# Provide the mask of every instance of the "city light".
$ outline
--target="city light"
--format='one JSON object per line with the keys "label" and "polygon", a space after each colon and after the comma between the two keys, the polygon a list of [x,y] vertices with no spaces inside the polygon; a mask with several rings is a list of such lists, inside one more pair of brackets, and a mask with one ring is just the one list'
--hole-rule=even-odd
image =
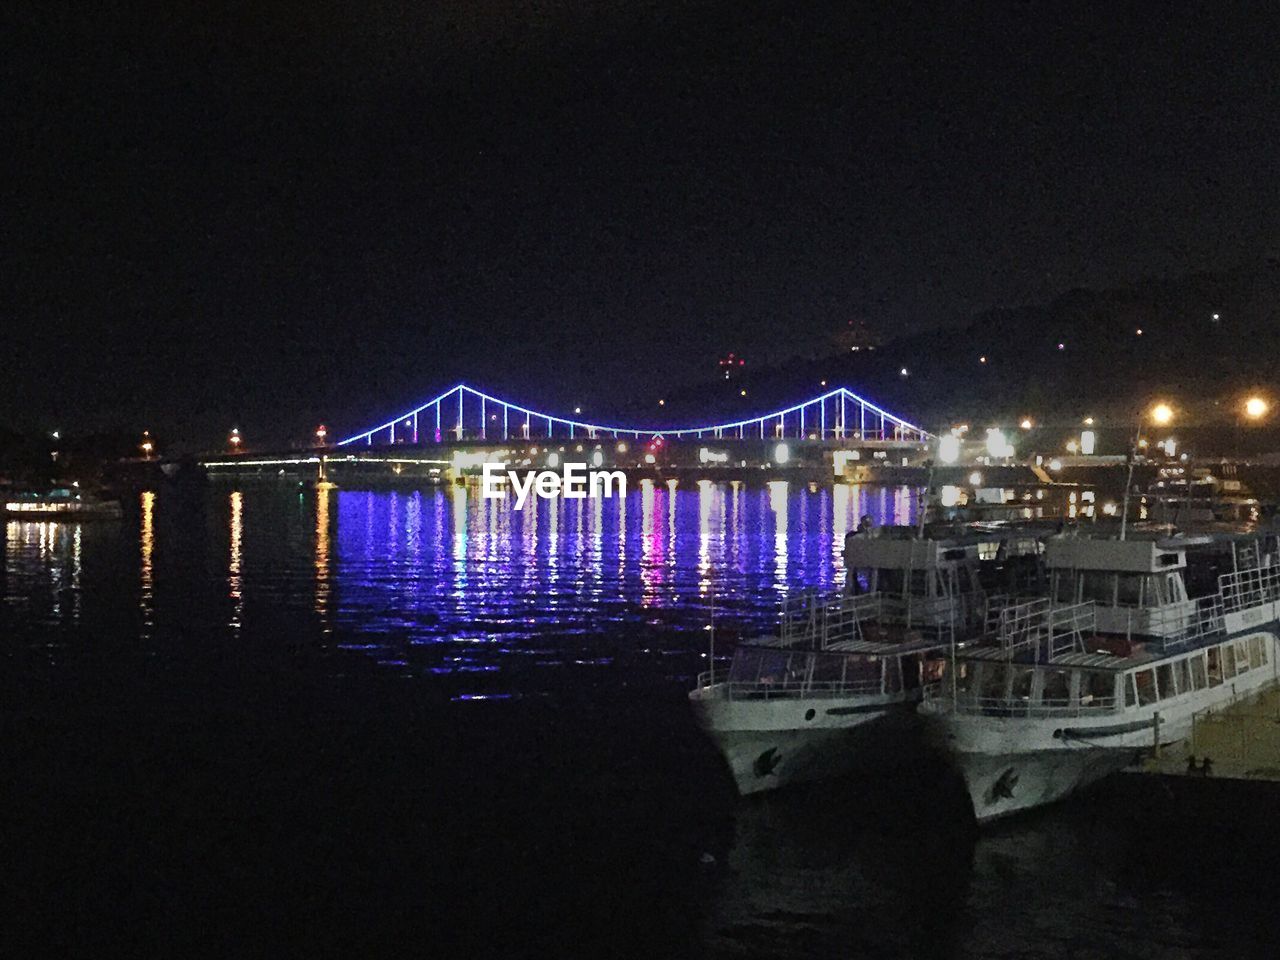
{"label": "city light", "polygon": [[946,464],[954,464],[960,457],[960,438],[952,432],[939,438],[938,455],[940,461]]}
{"label": "city light", "polygon": [[596,449],[592,454],[592,465],[595,467],[599,467],[603,465],[604,457],[602,450]]}
{"label": "city light", "polygon": [[981,473],[975,471],[969,475],[968,479],[970,484],[976,487],[982,483],[983,478]]}
{"label": "city light", "polygon": [[1269,405],[1266,400],[1258,396],[1251,396],[1245,403],[1244,410],[1247,417],[1254,420],[1259,419],[1266,415],[1269,409]]}
{"label": "city light", "polygon": [[1094,425],[1094,419],[1092,416],[1084,417],[1084,424],[1090,426]]}
{"label": "city light", "polygon": [[659,406],[665,406],[665,399],[661,399],[657,402]]}
{"label": "city light", "polygon": [[775,463],[784,464],[788,462],[790,458],[790,451],[789,446],[785,443],[780,443],[775,446],[773,459]]}
{"label": "city light", "polygon": [[1173,420],[1174,412],[1171,406],[1167,403],[1162,402],[1155,405],[1151,411],[1151,419],[1158,425],[1167,425]]}
{"label": "city light", "polygon": [[239,449],[242,439],[238,428],[232,428],[229,436],[228,441],[233,450]]}
{"label": "city light", "polygon": [[908,368],[902,367],[900,370],[900,377],[908,377],[909,373]]}
{"label": "city light", "polygon": [[1056,472],[1062,470],[1062,463],[1060,459],[1054,458],[1049,461],[1048,466],[1049,470]]}
{"label": "city light", "polygon": [[322,423],[315,431],[315,437],[320,444],[324,444],[327,433],[327,429]]}
{"label": "city light", "polygon": [[1073,439],[1068,441],[1066,446],[1067,453],[1074,454],[1078,452],[1078,445],[1077,441]]}
{"label": "city light", "polygon": [[979,361],[982,365],[987,363],[987,357],[984,355],[979,357]]}
{"label": "city light", "polygon": [[1086,430],[1081,433],[1080,442],[1080,450],[1083,455],[1093,455],[1095,450],[1096,442],[1096,435],[1094,431],[1090,430]]}
{"label": "city light", "polygon": [[1031,430],[1034,424],[1031,418],[1023,418],[1020,424],[1020,428],[1023,430]]}
{"label": "city light", "polygon": [[986,446],[988,453],[991,457],[1004,458],[1013,456],[1014,450],[1001,430],[995,427],[987,429]]}
{"label": "city light", "polygon": [[144,430],[143,435],[143,439],[140,445],[140,448],[145,458],[149,458],[154,450],[154,445],[150,437],[149,431]]}

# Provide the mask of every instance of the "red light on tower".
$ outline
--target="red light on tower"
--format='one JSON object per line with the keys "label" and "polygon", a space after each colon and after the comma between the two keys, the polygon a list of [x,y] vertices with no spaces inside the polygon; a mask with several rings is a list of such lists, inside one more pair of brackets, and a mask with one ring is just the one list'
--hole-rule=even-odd
{"label": "red light on tower", "polygon": [[322,423],[315,431],[315,436],[319,445],[324,445],[327,437],[327,429]]}

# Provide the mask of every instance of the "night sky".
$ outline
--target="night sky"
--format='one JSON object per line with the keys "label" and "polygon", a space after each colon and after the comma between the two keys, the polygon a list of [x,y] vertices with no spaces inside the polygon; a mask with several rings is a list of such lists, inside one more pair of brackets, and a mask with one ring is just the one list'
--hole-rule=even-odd
{"label": "night sky", "polygon": [[1222,267],[1275,249],[1280,217],[1280,96],[1273,23],[1204,3],[1153,16],[1154,5],[989,4],[913,10],[852,4],[463,0],[423,3],[93,4],[6,3],[0,21],[4,353],[0,426],[154,429],[173,437],[216,438],[234,421],[251,437],[304,435],[322,419],[339,431],[363,427],[463,379],[557,411],[576,401],[603,413],[621,394],[643,396],[713,375],[717,354],[734,349],[758,364],[816,351],[851,317],[889,334],[955,322],[989,306],[1041,301],[1067,289]]}

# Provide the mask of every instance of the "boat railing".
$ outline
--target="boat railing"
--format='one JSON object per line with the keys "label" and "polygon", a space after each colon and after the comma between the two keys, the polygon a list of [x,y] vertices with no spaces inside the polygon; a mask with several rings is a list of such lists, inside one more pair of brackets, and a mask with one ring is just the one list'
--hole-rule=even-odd
{"label": "boat railing", "polygon": [[1164,650],[1171,652],[1201,645],[1225,633],[1226,597],[1222,593],[1192,600],[1182,601],[1153,608],[1124,608],[1126,640],[1138,639],[1154,643]]}
{"label": "boat railing", "polygon": [[1083,637],[1096,629],[1096,605],[1091,601],[1062,606],[1055,605],[1049,598],[1020,599],[1001,597],[987,609],[986,634],[1010,657],[1021,651],[1032,651],[1036,660],[1083,649]]}
{"label": "boat railing", "polygon": [[1280,566],[1268,566],[1237,571],[1219,576],[1219,592],[1223,605],[1224,612],[1231,613],[1262,606],[1280,601]]}
{"label": "boat railing", "polygon": [[949,712],[1000,717],[1053,718],[1073,718],[1092,717],[1121,710],[1123,705],[1116,697],[1092,697],[1086,701],[1062,699],[1036,700],[1025,697],[982,697],[971,691],[959,690],[953,695],[952,688],[945,679],[928,685],[924,692],[925,699],[936,703]]}
{"label": "boat railing", "polygon": [[815,697],[878,696],[883,690],[880,658],[862,653],[810,650],[796,651],[775,647],[744,645],[737,647],[729,671],[707,671],[700,674],[697,683],[700,688],[715,686],[719,694],[728,699],[761,699]]}
{"label": "boat railing", "polygon": [[836,643],[866,639],[862,625],[871,622],[890,623],[936,637],[949,637],[957,624],[965,621],[964,598],[952,596],[924,597],[900,597],[878,592],[834,598],[807,593],[784,608],[776,646],[824,649]]}

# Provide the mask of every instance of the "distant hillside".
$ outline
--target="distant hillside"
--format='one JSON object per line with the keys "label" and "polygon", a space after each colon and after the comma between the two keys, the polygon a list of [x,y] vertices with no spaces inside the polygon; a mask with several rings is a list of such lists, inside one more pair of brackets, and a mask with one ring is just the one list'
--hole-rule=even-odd
{"label": "distant hillside", "polygon": [[[1085,414],[1112,421],[1124,420],[1157,397],[1175,403],[1183,426],[1229,421],[1246,391],[1280,392],[1280,262],[1272,258],[1229,272],[1193,275],[1173,282],[1148,282],[1126,289],[1072,290],[1043,305],[986,311],[965,325],[897,339],[877,349],[791,361],[726,381],[714,381],[672,394],[662,409],[664,423],[704,420],[709,409],[725,416],[741,416],[814,395],[822,382],[846,385],[894,412],[933,428],[961,420],[1008,423],[1027,415],[1044,425],[1077,423]],[[620,414],[654,423],[652,407],[620,410]]]}

